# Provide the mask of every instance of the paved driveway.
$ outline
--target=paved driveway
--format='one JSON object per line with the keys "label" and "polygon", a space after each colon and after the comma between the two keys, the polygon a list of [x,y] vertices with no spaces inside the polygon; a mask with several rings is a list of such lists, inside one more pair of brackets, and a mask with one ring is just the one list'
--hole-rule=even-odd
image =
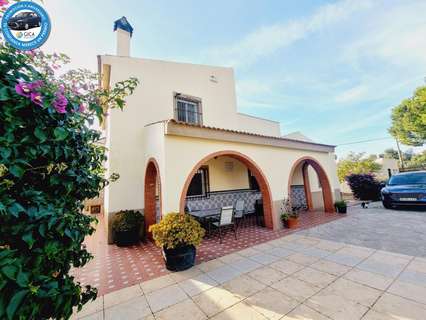
{"label": "paved driveway", "polygon": [[348,215],[345,219],[341,219],[333,222],[306,230],[299,233],[305,235],[329,240],[336,241],[404,254],[408,255],[426,257],[426,211],[400,210],[387,210],[382,207],[381,203],[372,203],[368,209],[363,209],[359,206],[349,208]]}

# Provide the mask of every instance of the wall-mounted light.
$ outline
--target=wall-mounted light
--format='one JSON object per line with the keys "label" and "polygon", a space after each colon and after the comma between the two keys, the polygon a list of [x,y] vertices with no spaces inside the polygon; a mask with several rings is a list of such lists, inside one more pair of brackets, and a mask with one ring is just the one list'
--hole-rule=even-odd
{"label": "wall-mounted light", "polygon": [[218,81],[215,75],[210,75],[209,81],[210,80],[212,82],[217,83]]}

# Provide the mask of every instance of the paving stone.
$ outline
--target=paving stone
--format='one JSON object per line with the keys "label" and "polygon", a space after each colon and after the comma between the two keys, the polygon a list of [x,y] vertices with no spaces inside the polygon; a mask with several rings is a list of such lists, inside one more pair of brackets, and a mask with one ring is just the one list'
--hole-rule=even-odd
{"label": "paving stone", "polygon": [[241,301],[239,297],[220,287],[215,287],[203,292],[198,295],[193,297],[193,300],[204,313],[209,317],[211,317],[216,314]]}
{"label": "paving stone", "polygon": [[282,272],[289,275],[294,273],[304,268],[305,268],[305,266],[291,261],[286,259],[282,259],[269,265],[269,266]]}
{"label": "paving stone", "polygon": [[280,319],[298,305],[298,302],[290,297],[289,297],[277,290],[269,287],[267,287],[244,301],[257,311],[269,319]]}
{"label": "paving stone", "polygon": [[147,316],[152,315],[145,296],[140,296],[129,300],[123,303],[105,309],[105,320],[109,320],[122,319],[131,320],[142,319]]}
{"label": "paving stone", "polygon": [[258,269],[257,269],[247,274],[250,276],[250,277],[267,285],[270,285],[279,281],[286,277],[287,275],[282,272],[277,270],[270,267],[263,267]]}
{"label": "paving stone", "polygon": [[329,318],[319,313],[313,309],[306,306],[307,305],[301,304],[288,314],[281,319],[284,320],[329,320]]}
{"label": "paving stone", "polygon": [[356,269],[353,269],[343,276],[343,277],[352,281],[369,286],[373,288],[381,290],[385,290],[392,283],[394,279],[387,277],[378,274],[365,271]]}
{"label": "paving stone", "polygon": [[268,319],[244,302],[241,302],[227,309],[213,317],[212,319],[217,320],[227,320],[239,319],[262,320],[266,320]]}
{"label": "paving stone", "polygon": [[192,300],[185,300],[185,301],[178,303],[159,312],[155,313],[155,319],[158,320],[200,320],[207,319],[206,315],[204,314]]}
{"label": "paving stone", "polygon": [[242,275],[229,281],[223,284],[221,287],[229,292],[233,294],[241,299],[244,299],[252,295],[266,287],[266,285],[260,282],[253,279],[246,275]]}
{"label": "paving stone", "polygon": [[184,291],[176,284],[172,285],[152,292],[146,295],[147,300],[152,311],[155,313],[161,310],[184,300],[189,298]]}
{"label": "paving stone", "polygon": [[312,296],[322,289],[318,287],[293,277],[288,277],[270,286],[274,288],[287,295],[288,296],[293,298],[301,302]]}
{"label": "paving stone", "polygon": [[397,296],[391,294],[385,293],[377,302],[373,307],[373,310],[386,315],[390,319],[400,319],[421,320],[425,320],[426,310],[426,305],[420,304],[416,302]]}
{"label": "paving stone", "polygon": [[337,278],[336,277],[330,274],[308,267],[306,268],[301,270],[292,275],[292,276],[311,284],[321,288],[325,287],[335,280]]}
{"label": "paving stone", "polygon": [[190,297],[197,295],[202,292],[212,288],[213,287],[218,285],[218,282],[214,280],[205,274],[204,274],[199,275],[199,276],[182,281],[178,283],[179,287],[181,287]]}

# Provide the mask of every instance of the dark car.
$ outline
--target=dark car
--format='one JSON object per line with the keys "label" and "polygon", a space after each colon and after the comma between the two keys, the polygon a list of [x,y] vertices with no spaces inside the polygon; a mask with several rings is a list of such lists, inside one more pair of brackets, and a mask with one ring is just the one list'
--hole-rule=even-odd
{"label": "dark car", "polygon": [[36,27],[40,27],[41,25],[41,18],[34,12],[21,12],[9,19],[8,23],[8,27],[13,30],[28,30]]}
{"label": "dark car", "polygon": [[394,206],[404,206],[417,205],[426,206],[426,171],[418,171],[414,172],[409,172],[393,175],[389,180],[385,187],[381,191],[382,201],[385,208],[390,208]]}

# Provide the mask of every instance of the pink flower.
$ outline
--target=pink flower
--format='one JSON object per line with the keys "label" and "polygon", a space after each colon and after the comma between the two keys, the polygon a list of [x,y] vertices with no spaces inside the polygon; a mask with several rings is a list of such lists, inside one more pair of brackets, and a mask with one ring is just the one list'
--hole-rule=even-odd
{"label": "pink flower", "polygon": [[31,101],[36,104],[40,106],[42,106],[43,102],[43,98],[39,92],[32,92],[30,98],[31,96]]}
{"label": "pink flower", "polygon": [[[24,82],[19,82],[19,83],[15,85],[15,89],[16,93],[20,95],[28,98],[29,96],[30,98],[31,90],[31,86],[28,84]],[[3,0],[0,0],[1,1]]]}
{"label": "pink flower", "polygon": [[37,80],[29,84],[29,88],[32,90],[34,90],[38,89],[44,85],[43,81],[41,80]]}
{"label": "pink flower", "polygon": [[7,6],[5,5],[9,4],[9,1],[7,0],[0,0],[0,7]]}
{"label": "pink flower", "polygon": [[79,106],[78,112],[83,113],[85,112],[86,108],[86,107],[82,102]]}
{"label": "pink flower", "polygon": [[63,95],[63,91],[59,90],[56,94],[56,98],[53,102],[53,105],[57,112],[62,114],[67,112],[66,109],[68,102],[67,98]]}

